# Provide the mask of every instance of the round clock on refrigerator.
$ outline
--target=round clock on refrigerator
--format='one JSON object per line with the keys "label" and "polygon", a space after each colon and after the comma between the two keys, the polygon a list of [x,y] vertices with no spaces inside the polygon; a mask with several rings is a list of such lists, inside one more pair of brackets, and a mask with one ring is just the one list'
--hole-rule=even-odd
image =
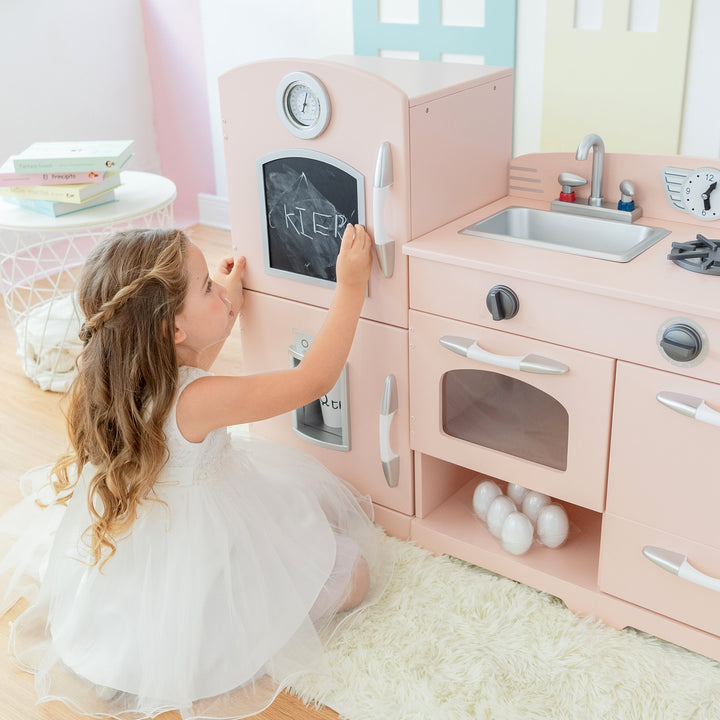
{"label": "round clock on refrigerator", "polygon": [[281,120],[287,129],[294,135],[300,138],[309,139],[319,136],[327,127],[330,119],[331,109],[330,101],[326,88],[319,79],[309,73],[297,71],[286,75],[281,81],[276,94],[277,109]]}

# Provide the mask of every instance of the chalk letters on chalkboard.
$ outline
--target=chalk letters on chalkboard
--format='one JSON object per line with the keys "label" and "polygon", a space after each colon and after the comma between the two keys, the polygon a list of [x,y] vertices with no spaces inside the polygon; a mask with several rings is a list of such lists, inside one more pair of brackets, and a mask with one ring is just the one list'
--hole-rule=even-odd
{"label": "chalk letters on chalkboard", "polygon": [[335,264],[346,223],[364,222],[363,200],[364,196],[363,177],[351,168],[329,156],[303,151],[304,155],[297,155],[289,150],[287,155],[261,161],[263,205],[265,214],[267,251],[266,256],[268,272],[277,271],[330,282],[336,281]]}

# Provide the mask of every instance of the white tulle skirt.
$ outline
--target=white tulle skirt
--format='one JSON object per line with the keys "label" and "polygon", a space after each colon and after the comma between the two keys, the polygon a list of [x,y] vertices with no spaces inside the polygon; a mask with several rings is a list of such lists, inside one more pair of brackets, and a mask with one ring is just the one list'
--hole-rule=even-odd
{"label": "white tulle skirt", "polygon": [[324,671],[324,644],[344,617],[337,612],[346,599],[350,577],[361,555],[369,563],[371,584],[361,608],[379,598],[392,571],[379,549],[379,531],[370,520],[371,504],[306,454],[242,433],[233,434],[220,462],[199,482],[160,482],[156,500],[145,503],[131,533],[117,542],[117,551],[102,568],[88,563],[88,551],[81,537],[90,523],[85,493],[88,477],[81,477],[68,505],[38,506],[38,496],[46,505],[55,499],[47,485],[49,468],[39,468],[23,477],[25,499],[0,519],[0,532],[13,539],[0,565],[1,612],[5,612],[23,596],[30,604],[12,626],[10,649],[20,667],[35,674],[39,701],[60,700],[79,712],[100,717],[143,718],[178,709],[183,718],[242,718],[263,710],[299,673]]}

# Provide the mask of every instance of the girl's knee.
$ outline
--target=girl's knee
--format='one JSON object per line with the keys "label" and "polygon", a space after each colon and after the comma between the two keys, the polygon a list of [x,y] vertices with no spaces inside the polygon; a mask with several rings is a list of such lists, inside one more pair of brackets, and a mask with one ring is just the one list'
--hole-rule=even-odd
{"label": "girl's knee", "polygon": [[364,557],[360,556],[355,563],[350,580],[348,594],[342,610],[348,610],[353,608],[360,604],[365,597],[369,588],[370,582],[370,573],[368,564]]}

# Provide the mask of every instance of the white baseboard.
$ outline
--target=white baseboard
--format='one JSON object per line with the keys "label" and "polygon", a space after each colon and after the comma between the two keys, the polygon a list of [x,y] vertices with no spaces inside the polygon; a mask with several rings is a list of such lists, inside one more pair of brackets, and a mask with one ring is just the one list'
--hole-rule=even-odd
{"label": "white baseboard", "polygon": [[230,230],[230,226],[229,203],[228,199],[208,194],[198,193],[199,224]]}

